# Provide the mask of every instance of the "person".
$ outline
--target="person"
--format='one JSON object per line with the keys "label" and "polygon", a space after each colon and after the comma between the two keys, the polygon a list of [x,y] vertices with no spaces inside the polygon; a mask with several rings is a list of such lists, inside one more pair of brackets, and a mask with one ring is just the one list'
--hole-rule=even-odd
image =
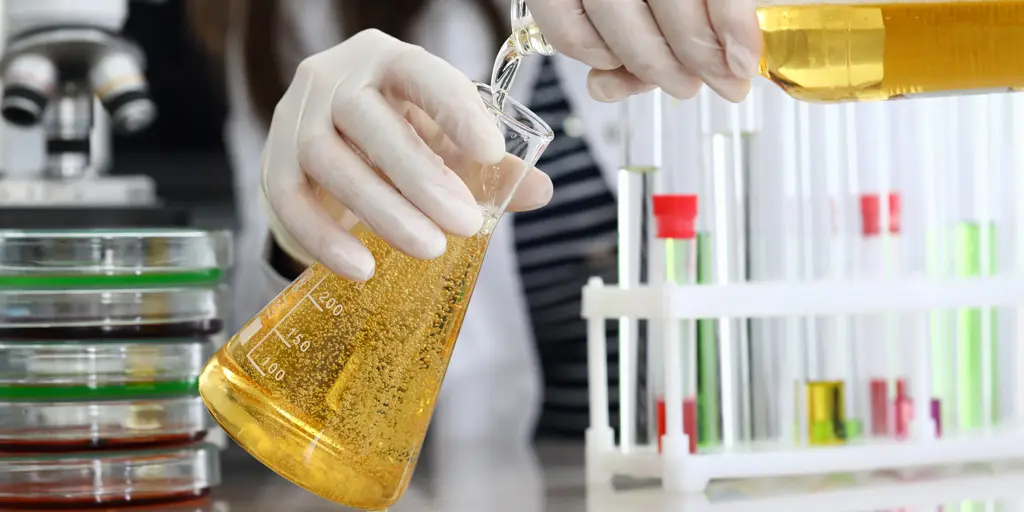
{"label": "person", "polygon": [[[457,146],[480,162],[495,161],[503,152],[500,135],[489,120],[470,78],[486,82],[498,48],[509,32],[506,0],[227,1],[192,0],[190,11],[198,34],[213,54],[223,56],[231,111],[226,132],[243,222],[238,283],[240,319],[252,317],[314,259],[353,281],[369,279],[375,270],[371,254],[346,229],[356,216],[397,249],[417,258],[439,257],[445,247],[444,232],[469,236],[482,221],[467,189],[417,134],[441,131]],[[620,161],[618,110],[609,104],[658,87],[679,99],[693,96],[704,83],[726,99],[739,102],[747,93],[759,61],[761,39],[751,0],[530,0],[536,22],[559,55],[526,59],[511,94],[550,122],[556,137],[519,191],[503,223],[494,233],[439,401],[430,436],[455,442],[526,443],[534,433],[580,435],[587,425],[585,326],[579,316],[581,286],[595,273],[614,281],[616,236],[615,172]]]}

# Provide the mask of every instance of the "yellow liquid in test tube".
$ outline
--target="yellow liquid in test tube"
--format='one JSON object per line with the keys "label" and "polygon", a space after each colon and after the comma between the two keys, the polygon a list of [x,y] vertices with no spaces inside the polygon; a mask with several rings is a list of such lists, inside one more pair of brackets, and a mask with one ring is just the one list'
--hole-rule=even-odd
{"label": "yellow liquid in test tube", "polygon": [[200,377],[200,390],[205,401],[224,431],[259,460],[289,480],[317,494],[347,506],[367,510],[386,510],[401,496],[409,482],[489,239],[489,231],[469,238],[447,237],[447,251],[438,260],[422,261],[401,254],[372,233],[363,230],[356,235],[370,249],[377,262],[376,276],[361,284],[338,277],[319,264],[314,264],[213,357]]}
{"label": "yellow liquid in test tube", "polygon": [[840,381],[807,382],[806,389],[809,441],[811,445],[832,445],[845,443],[847,438],[844,399],[844,383]]}
{"label": "yellow liquid in test tube", "polygon": [[943,94],[976,90],[1009,90],[1024,87],[1024,59],[1020,56],[1024,43],[1024,1],[968,1],[958,2],[909,2],[866,4],[807,4],[766,6],[757,9],[765,44],[760,73],[775,82],[797,99],[818,102],[883,100],[914,94]]}

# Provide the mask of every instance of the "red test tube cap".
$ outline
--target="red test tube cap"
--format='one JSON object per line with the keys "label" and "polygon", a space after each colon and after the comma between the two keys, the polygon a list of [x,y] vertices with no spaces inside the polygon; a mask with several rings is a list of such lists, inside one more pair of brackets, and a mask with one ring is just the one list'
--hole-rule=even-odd
{"label": "red test tube cap", "polygon": [[698,213],[698,197],[694,195],[671,194],[653,195],[653,213],[656,224],[656,237],[664,239],[692,239],[696,237],[695,223]]}
{"label": "red test tube cap", "polygon": [[[862,222],[862,234],[865,236],[873,236],[881,233],[880,219],[881,215],[880,195],[876,194],[865,194],[860,197],[860,210]],[[899,234],[901,231],[901,196],[897,193],[888,194],[889,224],[888,228],[890,234]]]}

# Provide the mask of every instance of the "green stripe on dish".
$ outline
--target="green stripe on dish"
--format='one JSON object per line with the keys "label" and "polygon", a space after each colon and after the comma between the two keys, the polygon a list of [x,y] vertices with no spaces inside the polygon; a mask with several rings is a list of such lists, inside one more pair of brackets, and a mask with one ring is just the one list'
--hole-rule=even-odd
{"label": "green stripe on dish", "polygon": [[153,398],[170,396],[193,395],[198,394],[198,379],[191,380],[141,383],[117,384],[94,386],[0,386],[0,400],[21,401],[60,401],[101,400],[139,398]]}
{"label": "green stripe on dish", "polygon": [[72,275],[0,275],[0,289],[46,289],[79,288],[116,287],[137,287],[179,285],[192,285],[215,284],[220,281],[224,273],[222,269],[201,270],[203,271],[181,272],[155,272],[136,274],[123,274],[101,275],[92,274]]}

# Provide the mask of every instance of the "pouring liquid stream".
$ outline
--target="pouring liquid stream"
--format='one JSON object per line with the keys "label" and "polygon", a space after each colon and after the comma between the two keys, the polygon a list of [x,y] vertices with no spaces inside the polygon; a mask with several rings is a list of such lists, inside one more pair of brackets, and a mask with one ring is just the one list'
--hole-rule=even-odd
{"label": "pouring liquid stream", "polygon": [[492,100],[493,104],[499,107],[503,107],[509,91],[514,82],[522,61],[523,55],[516,49],[511,36],[501,47],[495,59],[492,71],[491,80]]}
{"label": "pouring liquid stream", "polygon": [[512,2],[510,15],[512,31],[510,36],[501,47],[493,64],[490,84],[493,96],[492,103],[500,108],[504,108],[506,98],[515,81],[524,57],[535,54],[550,56],[556,52],[547,42],[526,6],[524,0],[517,0]]}

